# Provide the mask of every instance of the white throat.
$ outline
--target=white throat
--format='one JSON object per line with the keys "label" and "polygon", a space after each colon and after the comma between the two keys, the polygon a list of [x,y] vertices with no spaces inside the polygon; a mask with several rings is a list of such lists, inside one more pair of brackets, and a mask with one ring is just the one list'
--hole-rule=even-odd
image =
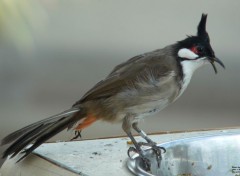
{"label": "white throat", "polygon": [[207,63],[205,59],[206,58],[200,58],[197,60],[186,60],[181,62],[183,72],[183,76],[182,87],[178,96],[178,97],[182,95],[182,94],[186,89],[189,84],[193,74],[196,70]]}

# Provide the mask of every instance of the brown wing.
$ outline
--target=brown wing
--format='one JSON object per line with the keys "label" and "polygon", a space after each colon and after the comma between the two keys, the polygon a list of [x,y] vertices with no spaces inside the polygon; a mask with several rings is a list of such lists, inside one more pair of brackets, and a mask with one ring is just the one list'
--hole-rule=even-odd
{"label": "brown wing", "polygon": [[[103,80],[99,82],[83,96],[79,102],[102,98],[106,98],[113,95],[120,91],[123,87],[125,87],[128,80],[132,78],[139,72],[141,72],[141,70],[145,68],[146,64],[147,63],[141,62],[136,62],[136,60],[131,60],[131,59],[115,67],[113,71]],[[143,57],[138,57],[138,60],[142,58]]]}
{"label": "brown wing", "polygon": [[[165,74],[171,71],[169,65],[170,63],[171,65],[172,58],[168,57],[162,55],[157,52],[153,52],[137,56],[115,67],[113,70],[106,79],[103,80],[98,83],[83,96],[82,99],[77,102],[74,106],[78,104],[86,101],[93,100],[101,98],[106,98],[116,94],[117,93],[127,86],[129,86],[129,82],[133,82],[139,77],[143,78],[144,80],[144,75],[148,70],[152,70],[153,76],[157,77],[166,76]],[[134,84],[131,85],[134,86]]]}

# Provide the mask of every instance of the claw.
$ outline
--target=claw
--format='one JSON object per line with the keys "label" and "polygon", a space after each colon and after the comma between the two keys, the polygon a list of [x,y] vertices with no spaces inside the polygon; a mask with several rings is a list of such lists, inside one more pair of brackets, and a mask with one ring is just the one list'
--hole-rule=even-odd
{"label": "claw", "polygon": [[162,149],[163,153],[166,153],[166,149],[163,147],[158,146],[154,145],[153,144],[152,149],[160,152],[161,153],[162,153],[161,151]]}
{"label": "claw", "polygon": [[158,166],[159,169],[161,163],[162,157],[162,151],[160,150],[163,150],[163,153],[166,153],[166,149],[163,147],[157,146],[155,143],[152,147],[153,152],[155,153]]}
{"label": "claw", "polygon": [[147,142],[138,142],[138,144],[141,148],[141,146],[146,146],[151,147],[156,157],[157,163],[159,168],[160,166],[160,165],[162,158],[162,153],[166,153],[166,149],[164,147],[158,146],[157,147],[157,143],[153,142],[145,143]]}
{"label": "claw", "polygon": [[153,149],[154,152],[156,156],[156,159],[158,167],[159,169],[161,162],[162,159],[161,150],[157,150]]}
{"label": "claw", "polygon": [[166,149],[163,147],[159,147],[162,151],[163,149],[163,153],[166,153]]}
{"label": "claw", "polygon": [[81,139],[82,138],[81,133],[81,131],[75,131],[75,135],[71,140],[71,141],[76,139],[79,138]]}
{"label": "claw", "polygon": [[158,167],[160,167],[160,165],[162,158],[162,153],[166,153],[166,149],[163,147],[157,146],[155,142],[150,143],[140,142],[137,144],[140,146],[147,146],[151,147],[153,151],[156,156],[156,159]]}
{"label": "claw", "polygon": [[128,156],[131,160],[132,159],[134,158],[129,154],[132,152],[138,153],[139,155],[139,156],[143,162],[141,163],[143,163],[143,167],[146,171],[150,171],[150,168],[151,164],[150,160],[145,157],[144,156],[142,151],[141,150],[139,151],[135,148],[134,147],[130,147],[128,150]]}
{"label": "claw", "polygon": [[139,152],[135,149],[137,148],[131,147],[128,149],[128,153],[127,153],[129,158],[132,159],[133,159],[131,155],[130,156],[130,152],[134,152],[137,153]]}

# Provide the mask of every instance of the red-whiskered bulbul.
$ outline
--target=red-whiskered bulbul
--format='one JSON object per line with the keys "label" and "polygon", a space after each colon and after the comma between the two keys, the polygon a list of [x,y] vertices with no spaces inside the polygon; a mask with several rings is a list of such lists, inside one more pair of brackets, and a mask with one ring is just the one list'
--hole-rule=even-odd
{"label": "red-whiskered bulbul", "polygon": [[[184,92],[190,81],[193,73],[197,68],[210,63],[217,74],[217,70],[214,64],[216,62],[224,68],[224,65],[215,55],[210,43],[210,39],[206,29],[206,25],[207,15],[203,13],[197,29],[197,36],[189,36],[185,39],[177,42],[164,48],[149,52],[136,56],[117,66],[113,70],[105,79],[99,82],[91,89],[78,101],[69,109],[61,113],[37,122],[23,128],[8,135],[1,141],[1,145],[12,143],[4,152],[3,159],[9,155],[13,157],[25,148],[28,144],[32,143],[32,145],[24,151],[24,155],[20,159],[22,159],[44,142],[53,136],[65,129],[69,129],[73,128],[76,132],[76,137],[80,136],[80,132],[97,120],[102,120],[110,122],[118,122],[122,123],[122,127],[133,143],[135,147],[130,147],[128,152],[135,151],[142,157],[144,161],[149,162],[144,158],[142,146],[151,146],[158,159],[161,160],[161,147],[156,146],[156,143],[151,140],[142,130],[138,128],[138,121],[141,119],[158,112],[176,100]],[[146,142],[137,143],[132,134],[132,129],[138,132],[140,136],[144,138]]]}

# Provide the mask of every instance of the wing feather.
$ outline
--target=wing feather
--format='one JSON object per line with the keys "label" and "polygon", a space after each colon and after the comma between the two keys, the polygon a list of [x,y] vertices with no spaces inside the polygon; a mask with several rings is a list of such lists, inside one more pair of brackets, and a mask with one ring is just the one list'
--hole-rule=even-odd
{"label": "wing feather", "polygon": [[[103,80],[99,82],[91,89],[77,102],[72,106],[75,106],[83,102],[88,101],[104,98],[110,97],[120,92],[127,87],[136,85],[134,84],[139,78],[144,79],[144,76],[147,80],[149,78],[145,76],[146,72],[151,72],[156,80],[162,76],[166,76],[166,73],[171,73],[171,65],[173,60],[169,55],[169,57],[158,51],[156,52],[152,52],[137,56],[115,67],[111,73]],[[131,85],[128,83],[132,83]]]}

